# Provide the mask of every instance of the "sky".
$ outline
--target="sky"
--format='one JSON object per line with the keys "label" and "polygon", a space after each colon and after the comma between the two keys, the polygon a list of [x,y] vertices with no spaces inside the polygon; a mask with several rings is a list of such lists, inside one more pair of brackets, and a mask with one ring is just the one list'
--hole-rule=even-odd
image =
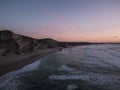
{"label": "sky", "polygon": [[16,33],[17,33],[33,37],[34,38],[51,38],[60,41],[84,42],[120,42],[120,0],[0,0],[0,30],[10,30]]}

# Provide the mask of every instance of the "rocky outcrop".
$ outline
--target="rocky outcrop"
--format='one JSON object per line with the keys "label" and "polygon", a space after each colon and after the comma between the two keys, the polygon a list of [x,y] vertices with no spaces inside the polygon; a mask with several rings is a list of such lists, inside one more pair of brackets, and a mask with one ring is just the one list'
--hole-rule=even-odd
{"label": "rocky outcrop", "polygon": [[49,48],[59,47],[63,47],[65,48],[69,46],[84,45],[88,45],[91,43],[83,42],[59,42],[55,40],[49,38],[41,39],[35,39],[27,36],[16,34],[8,30],[4,30],[0,31],[0,56],[3,55],[10,54],[8,53],[15,54],[27,53],[31,52],[38,51],[42,49]]}
{"label": "rocky outcrop", "polygon": [[3,30],[1,31],[0,32],[0,55],[4,55],[10,53],[14,54],[27,53],[31,52],[36,51],[47,48],[53,48],[58,46],[58,42],[55,40],[49,38],[43,39],[36,39],[29,37],[13,33],[13,32],[7,30]]}
{"label": "rocky outcrop", "polygon": [[5,55],[7,53],[15,53],[15,54],[19,53],[19,46],[15,40],[13,38],[13,36],[12,38],[13,33],[7,30],[3,31],[0,31],[0,55]]}

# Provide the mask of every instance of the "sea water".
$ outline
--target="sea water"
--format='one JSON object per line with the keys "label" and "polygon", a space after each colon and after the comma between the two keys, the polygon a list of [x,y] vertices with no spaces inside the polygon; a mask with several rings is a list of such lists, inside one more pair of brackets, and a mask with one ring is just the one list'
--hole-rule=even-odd
{"label": "sea water", "polygon": [[78,46],[64,49],[61,51],[50,55],[44,58],[40,59],[35,62],[24,67],[20,69],[6,74],[0,77],[0,90],[120,90],[120,44],[95,44],[97,45],[92,45]]}

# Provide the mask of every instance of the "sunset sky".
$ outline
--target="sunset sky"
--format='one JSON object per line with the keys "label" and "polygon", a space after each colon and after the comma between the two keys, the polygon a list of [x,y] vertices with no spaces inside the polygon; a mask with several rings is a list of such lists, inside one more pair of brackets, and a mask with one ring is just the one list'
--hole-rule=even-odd
{"label": "sunset sky", "polygon": [[13,32],[29,36],[36,38],[51,38],[55,39],[59,41],[74,41],[95,42],[120,42],[120,0],[0,0],[0,30],[6,29],[9,30],[13,31]]}

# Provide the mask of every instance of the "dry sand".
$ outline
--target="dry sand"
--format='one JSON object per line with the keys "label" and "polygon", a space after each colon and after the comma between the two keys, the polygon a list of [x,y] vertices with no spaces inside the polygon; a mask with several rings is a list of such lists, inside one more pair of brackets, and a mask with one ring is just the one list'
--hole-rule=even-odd
{"label": "dry sand", "polygon": [[10,55],[2,57],[0,57],[0,76],[8,72],[16,70],[23,67],[24,66],[33,62],[50,54],[58,51],[62,49],[60,48],[55,48],[51,49],[47,49],[41,50],[37,52],[27,53],[28,54],[14,55]]}

